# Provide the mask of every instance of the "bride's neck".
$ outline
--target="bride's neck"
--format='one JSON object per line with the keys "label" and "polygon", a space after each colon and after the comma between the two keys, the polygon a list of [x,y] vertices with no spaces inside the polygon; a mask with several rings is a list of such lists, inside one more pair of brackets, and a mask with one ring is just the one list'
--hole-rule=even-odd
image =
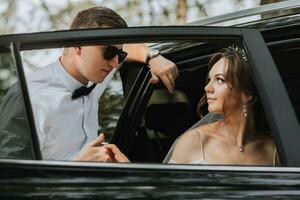
{"label": "bride's neck", "polygon": [[223,135],[234,144],[238,145],[239,146],[243,146],[247,144],[251,138],[252,137],[254,136],[255,132],[255,125],[253,109],[249,108],[247,112],[247,116],[244,116],[244,113],[238,112],[230,114],[229,115],[224,117],[224,118],[220,123],[220,130]]}

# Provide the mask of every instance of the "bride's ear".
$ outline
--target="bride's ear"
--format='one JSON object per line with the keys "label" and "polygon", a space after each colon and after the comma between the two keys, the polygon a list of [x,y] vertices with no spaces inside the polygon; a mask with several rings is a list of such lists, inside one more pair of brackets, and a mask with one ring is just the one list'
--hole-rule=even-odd
{"label": "bride's ear", "polygon": [[242,96],[242,102],[245,104],[249,104],[253,102],[254,100],[253,96],[252,95],[248,95],[243,93]]}

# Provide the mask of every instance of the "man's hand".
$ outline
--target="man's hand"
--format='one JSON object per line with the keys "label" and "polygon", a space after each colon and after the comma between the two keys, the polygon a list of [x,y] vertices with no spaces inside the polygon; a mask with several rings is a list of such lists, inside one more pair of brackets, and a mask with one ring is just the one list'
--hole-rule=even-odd
{"label": "man's hand", "polygon": [[[171,61],[167,59],[160,55],[151,59],[150,59],[149,63],[152,76],[151,80],[149,81],[152,83],[158,83],[160,78],[165,85],[170,93],[174,92],[175,85],[175,81],[178,76],[178,70],[175,64]],[[148,51],[149,51],[149,47],[147,45],[143,44],[125,44],[124,47],[124,51],[128,52],[128,55],[126,59],[128,61],[134,61],[143,62],[145,63]]]}
{"label": "man's hand", "polygon": [[104,146],[98,146],[101,145],[104,141],[105,139],[104,134],[101,133],[97,138],[89,143],[81,150],[79,154],[74,160],[77,161],[90,161],[107,162],[111,162],[115,161],[114,156],[108,148],[104,148]]}
{"label": "man's hand", "polygon": [[174,91],[175,85],[175,81],[178,76],[178,70],[175,64],[169,60],[160,55],[156,57],[151,59],[149,62],[152,77],[150,80],[151,83],[155,83],[154,84],[159,82],[159,79],[161,79],[164,84],[167,88],[170,93],[173,93]]}

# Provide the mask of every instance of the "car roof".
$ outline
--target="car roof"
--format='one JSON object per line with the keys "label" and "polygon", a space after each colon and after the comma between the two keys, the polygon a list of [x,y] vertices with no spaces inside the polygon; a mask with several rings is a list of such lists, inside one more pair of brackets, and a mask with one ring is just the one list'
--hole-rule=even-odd
{"label": "car roof", "polygon": [[[266,42],[270,42],[284,39],[284,36],[286,40],[290,37],[294,37],[295,31],[292,31],[296,28],[297,30],[300,25],[300,0],[290,0],[287,1],[265,5],[230,13],[213,17],[207,17],[200,20],[185,25],[192,26],[225,26],[245,28],[255,28],[261,31]],[[200,45],[195,43],[194,44],[187,42],[185,43],[168,42],[162,43],[152,44],[152,48],[157,48],[164,54],[174,53],[174,51],[179,51],[195,46]],[[256,19],[254,20],[241,23],[237,23],[237,19],[272,13],[277,12],[281,12],[283,11],[289,11],[290,14],[281,15],[273,15],[272,17]],[[291,9],[296,9],[296,13],[295,10],[290,13]],[[290,36],[286,35],[290,32]]]}
{"label": "car roof", "polygon": [[[195,26],[203,25],[208,26],[206,25],[213,26],[236,26],[240,24],[235,20],[239,20],[239,19],[248,17],[259,16],[276,12],[288,11],[288,10],[300,8],[300,1],[298,0],[288,0],[290,1],[286,1],[275,3],[259,6],[252,8],[242,10],[225,14],[211,17],[206,17],[200,20],[186,24],[188,25]],[[278,18],[276,17],[269,17],[268,20],[263,19],[263,21],[267,21],[269,20],[274,21],[273,18]],[[257,21],[261,21],[261,19],[257,20],[248,21],[246,24],[250,24],[253,22]],[[226,22],[226,24],[223,23]]]}

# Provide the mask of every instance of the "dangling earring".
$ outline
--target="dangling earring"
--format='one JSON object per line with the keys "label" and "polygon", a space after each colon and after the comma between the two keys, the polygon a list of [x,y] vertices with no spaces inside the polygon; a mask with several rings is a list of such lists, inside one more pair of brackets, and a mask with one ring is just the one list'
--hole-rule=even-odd
{"label": "dangling earring", "polygon": [[243,114],[246,119],[247,116],[247,109],[246,104],[243,104]]}

